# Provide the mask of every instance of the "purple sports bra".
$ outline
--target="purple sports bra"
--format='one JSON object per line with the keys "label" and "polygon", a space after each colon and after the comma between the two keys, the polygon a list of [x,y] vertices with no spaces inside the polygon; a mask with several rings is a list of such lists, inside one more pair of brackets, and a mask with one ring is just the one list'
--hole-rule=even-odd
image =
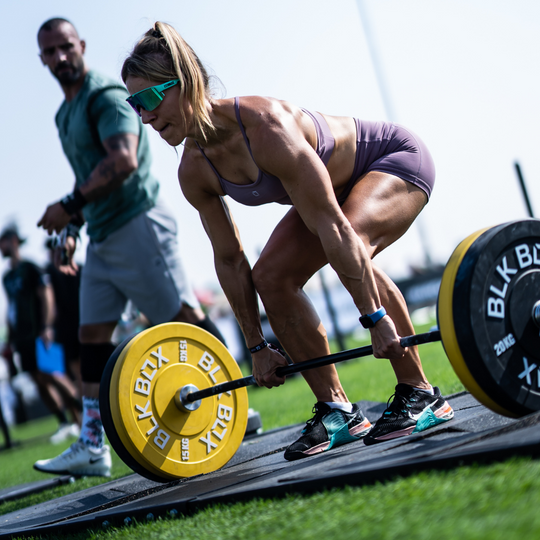
{"label": "purple sports bra", "polygon": [[[259,170],[258,178],[254,183],[241,185],[230,182],[223,178],[204,153],[202,147],[196,143],[202,154],[216,175],[224,192],[240,204],[251,206],[257,206],[272,202],[291,205],[291,201],[279,178]],[[311,117],[315,125],[317,134],[317,154],[326,166],[334,149],[334,139],[327,123],[323,116],[316,112],[312,113],[302,108],[302,110]],[[243,125],[241,121],[239,107],[239,98],[235,96],[235,111],[238,123],[250,154],[253,158],[249,142]]]}

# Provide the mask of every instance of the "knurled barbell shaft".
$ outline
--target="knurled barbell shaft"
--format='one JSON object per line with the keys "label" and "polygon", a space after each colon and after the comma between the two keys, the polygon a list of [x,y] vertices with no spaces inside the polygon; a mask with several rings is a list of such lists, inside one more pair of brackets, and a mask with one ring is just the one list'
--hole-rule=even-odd
{"label": "knurled barbell shaft", "polygon": [[[373,352],[373,347],[370,345],[348,350],[280,368],[276,369],[276,375],[280,377],[287,376],[307,370],[329,365],[352,359],[371,355]],[[255,378],[252,374],[251,376],[246,377],[219,384],[208,388],[187,394],[183,399],[183,403],[190,403],[202,399],[247,386],[257,385]],[[404,337],[400,341],[402,347],[408,347],[442,340],[440,330],[435,330],[426,333]]]}

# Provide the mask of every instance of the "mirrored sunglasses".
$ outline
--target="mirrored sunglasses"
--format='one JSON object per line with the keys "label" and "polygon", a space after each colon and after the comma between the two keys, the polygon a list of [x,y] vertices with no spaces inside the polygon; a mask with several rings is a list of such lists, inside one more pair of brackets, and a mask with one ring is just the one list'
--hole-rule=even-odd
{"label": "mirrored sunglasses", "polygon": [[140,91],[128,97],[126,100],[140,117],[141,115],[141,108],[147,111],[151,111],[157,108],[164,98],[164,90],[165,90],[179,83],[179,79],[175,79],[162,84],[150,87]]}

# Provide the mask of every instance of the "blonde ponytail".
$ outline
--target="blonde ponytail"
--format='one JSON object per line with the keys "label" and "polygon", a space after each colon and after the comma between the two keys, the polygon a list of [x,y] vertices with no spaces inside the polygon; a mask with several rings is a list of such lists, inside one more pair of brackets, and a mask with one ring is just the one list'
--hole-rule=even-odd
{"label": "blonde ponytail", "polygon": [[185,122],[184,109],[182,105],[183,100],[187,100],[192,106],[195,125],[201,132],[205,140],[215,129],[207,110],[206,101],[210,99],[209,78],[208,73],[193,50],[173,27],[166,23],[157,21],[153,26],[139,41],[123,64],[121,75],[124,82],[131,76],[154,81],[160,84],[176,78],[180,80],[180,111]]}

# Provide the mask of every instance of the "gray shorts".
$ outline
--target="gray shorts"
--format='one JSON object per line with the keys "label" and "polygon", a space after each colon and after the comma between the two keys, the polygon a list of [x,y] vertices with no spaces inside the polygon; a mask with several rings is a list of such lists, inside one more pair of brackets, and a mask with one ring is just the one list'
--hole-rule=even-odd
{"label": "gray shorts", "polygon": [[110,235],[103,242],[89,242],[86,259],[81,278],[80,307],[80,325],[118,321],[129,299],[147,317],[152,324],[158,324],[170,321],[179,311],[183,303],[195,308],[199,305],[185,274],[179,254],[177,238],[177,223],[170,213],[159,201],[154,208],[137,216]]}

